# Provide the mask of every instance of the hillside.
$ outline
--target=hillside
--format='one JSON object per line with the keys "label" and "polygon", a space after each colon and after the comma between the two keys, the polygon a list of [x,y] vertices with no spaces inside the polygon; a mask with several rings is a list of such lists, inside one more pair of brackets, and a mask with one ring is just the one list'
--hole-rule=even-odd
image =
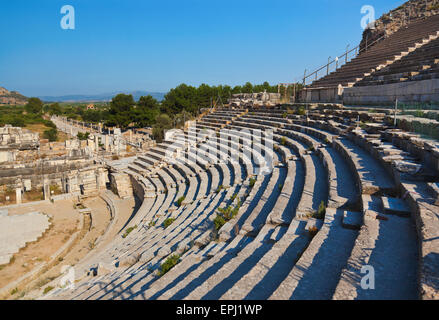
{"label": "hillside", "polygon": [[26,104],[28,98],[24,96],[16,91],[9,91],[6,89],[2,87],[0,87],[0,105],[21,105]]}
{"label": "hillside", "polygon": [[439,5],[437,0],[412,0],[405,3],[399,7],[385,14],[375,21],[375,29],[367,29],[363,32],[363,36],[360,47],[364,48],[367,42],[369,44],[375,41],[385,35],[388,36],[399,30],[403,26],[410,22],[420,19],[426,18],[434,15],[439,14]]}

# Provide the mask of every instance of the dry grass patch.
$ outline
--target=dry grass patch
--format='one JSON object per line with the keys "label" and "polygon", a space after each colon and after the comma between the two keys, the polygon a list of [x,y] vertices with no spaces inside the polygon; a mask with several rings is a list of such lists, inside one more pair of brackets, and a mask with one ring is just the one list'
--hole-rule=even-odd
{"label": "dry grass patch", "polygon": [[[43,139],[44,131],[51,129],[52,128],[40,123],[37,124],[30,124],[26,125],[25,129],[32,130],[30,131],[37,132],[39,135],[41,141]],[[69,139],[69,138],[68,134],[58,130],[57,141],[58,142],[64,142]]]}

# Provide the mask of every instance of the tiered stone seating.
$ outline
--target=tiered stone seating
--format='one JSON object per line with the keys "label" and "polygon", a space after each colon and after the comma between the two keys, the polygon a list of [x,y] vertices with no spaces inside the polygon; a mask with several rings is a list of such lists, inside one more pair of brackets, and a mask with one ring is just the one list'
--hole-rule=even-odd
{"label": "tiered stone seating", "polygon": [[[188,208],[189,209],[182,211],[187,213],[185,214],[187,215],[180,215],[173,224],[172,226],[177,226],[178,225],[178,221],[182,220],[186,222],[184,223],[189,223],[191,219],[186,219],[189,213],[193,211],[196,207],[199,212],[203,212],[203,210],[204,206],[200,203],[204,201],[205,203],[209,202],[210,198],[206,200],[202,200],[201,202],[199,201],[193,204],[192,207]],[[142,243],[138,246],[139,248],[148,247],[152,244],[149,242],[157,238],[158,240],[154,243],[158,243],[159,240],[162,240],[163,234],[159,232],[151,232],[149,235],[151,240],[145,240],[145,237]],[[84,294],[87,296],[78,296],[78,298],[96,298],[98,297],[92,296],[90,296],[90,294],[89,290]],[[150,256],[149,254],[145,253],[140,257],[140,261],[147,259],[148,255]],[[102,295],[104,293],[98,288],[96,288],[98,293]],[[167,250],[161,250],[162,253],[158,252],[157,255],[160,256]],[[117,272],[114,276],[118,279],[119,275]],[[170,227],[164,230],[170,230],[171,232],[172,228]],[[128,249],[132,250],[133,245],[131,245]],[[115,294],[115,290],[113,288],[112,290],[113,294]],[[192,228],[189,228],[189,231],[193,231]],[[156,235],[152,237],[153,238],[150,237],[154,234]],[[114,286],[115,284],[113,281],[112,285]],[[195,214],[191,217],[194,218]],[[164,218],[161,220],[158,221],[161,222]],[[158,230],[162,228],[157,228]]]}
{"label": "tiered stone seating", "polygon": [[398,61],[378,71],[358,82],[355,86],[362,86],[377,85],[409,81],[423,80],[426,79],[437,78],[439,58],[439,39],[435,39],[422,47],[410,53]]}
{"label": "tiered stone seating", "polygon": [[[241,177],[245,174],[241,171],[241,167],[237,164],[230,167],[224,164],[219,164],[218,167],[222,172],[223,179],[221,182],[218,178],[214,183],[210,182],[211,190],[215,189],[222,183],[229,185],[231,183],[231,179],[236,175],[237,177]],[[207,210],[202,206],[200,202],[193,203],[191,211],[187,206],[183,212],[186,214],[178,216],[173,224],[177,223],[178,219],[184,219],[185,223],[189,225],[191,220],[186,218],[188,217],[195,216],[192,211],[196,209],[197,211],[202,213],[213,212],[217,205],[212,201],[211,197],[209,197],[200,201],[206,203],[210,203],[210,207],[213,210]],[[157,186],[159,181],[166,184],[172,184],[173,182],[168,180],[172,178],[175,182],[175,175],[164,174],[164,170],[156,172],[163,177],[154,181]],[[237,191],[241,192],[241,188],[237,188],[227,188],[228,192],[224,191],[217,193],[220,195],[225,194],[230,197]],[[81,294],[75,297],[78,298],[85,297],[90,298],[97,298],[97,295],[93,294],[90,290],[86,290],[88,291],[82,295]],[[159,207],[164,205],[159,205],[163,202],[157,198],[153,207],[152,211],[158,211],[154,207]],[[195,237],[194,242],[196,238],[193,228],[187,228],[188,233],[190,231],[192,237]],[[94,290],[98,293],[102,285],[102,281],[100,284],[94,287]],[[149,254],[146,253],[141,255],[140,260],[141,261],[147,258]],[[240,168],[240,171],[230,174],[230,169]],[[220,176],[220,174],[212,174],[208,175],[214,178]],[[216,167],[212,166],[211,168],[209,165],[209,170],[216,170]],[[148,243],[143,242],[140,247],[145,247]],[[220,203],[221,197],[217,196],[217,203]],[[130,250],[132,250],[132,247],[136,247],[132,242],[130,245]],[[108,284],[108,279],[104,278],[101,280]],[[202,184],[206,185],[206,180],[204,178]],[[180,230],[179,237],[182,235],[180,227],[178,230],[179,232]],[[166,250],[159,249],[159,252],[165,252]],[[114,276],[118,276],[120,275],[117,271]],[[133,230],[132,234],[133,236],[137,233]],[[209,154],[205,154],[205,156],[209,157]],[[172,230],[170,226],[168,230]],[[141,231],[141,228],[136,229]],[[128,238],[131,238],[131,233],[130,235]],[[149,252],[154,249],[151,248]],[[161,222],[158,219],[157,222]],[[159,242],[162,244],[164,242]],[[111,284],[114,285],[114,283]]]}
{"label": "tiered stone seating", "polygon": [[[403,200],[377,196],[363,195],[364,219],[364,225],[360,232],[348,263],[348,267],[343,271],[338,285],[334,295],[334,299],[414,299],[418,298],[416,269],[418,252],[416,241],[416,236],[412,221],[405,216],[407,212],[414,214],[420,209],[412,197],[412,210]],[[361,290],[358,282],[352,282],[352,278],[356,279],[361,278],[360,274],[362,263],[380,266],[380,276],[375,280],[382,282],[379,290]],[[351,138],[363,143],[366,148],[385,164],[389,162],[388,155],[390,150],[394,155],[397,149],[381,143],[377,140],[368,140],[360,135]],[[404,193],[413,189],[420,182],[414,183],[401,176],[396,180],[400,181],[400,187]],[[431,290],[427,280],[424,284],[426,290]],[[428,199],[427,193],[423,193],[424,199]],[[385,219],[381,218],[383,213],[387,213]],[[399,155],[402,156],[406,154],[400,150]],[[398,272],[393,268],[398,264]],[[431,273],[423,273],[431,278]],[[397,242],[398,245],[390,245]],[[408,156],[409,161],[413,159]],[[375,248],[371,251],[371,246]]]}
{"label": "tiered stone seating", "polygon": [[[157,164],[129,171],[136,183],[135,189],[140,195],[155,192],[155,198],[146,198],[133,220],[139,225],[125,239],[119,238],[97,260],[114,266],[108,273],[80,282],[75,290],[65,297],[79,299],[402,299],[422,297],[437,298],[437,266],[439,221],[437,215],[438,186],[436,182],[424,180],[437,178],[434,157],[420,157],[420,150],[403,144],[382,124],[368,126],[369,133],[356,127],[357,118],[367,116],[362,113],[348,110],[311,112],[308,118],[288,114],[285,109],[255,110],[240,110],[230,114],[228,110],[216,110],[202,119],[200,123],[209,123],[221,118],[221,131],[204,131],[199,128],[174,137],[184,147],[171,165],[164,160],[165,152],[149,152],[158,155]],[[216,232],[212,232],[218,207],[237,206],[239,200],[241,205],[236,215]],[[375,290],[362,290],[361,285],[361,268],[368,264],[375,268]],[[156,270],[172,254],[180,254],[180,264],[161,277],[157,277]],[[416,171],[415,176],[398,167],[398,160]],[[324,218],[319,220],[316,214],[322,202],[325,206]],[[170,217],[176,220],[168,227],[163,229],[163,222]],[[174,202],[183,195],[187,197],[180,208]],[[274,139],[274,152],[270,152],[270,136]],[[254,178],[254,186],[250,187],[249,178]],[[327,112],[330,120],[324,120]],[[261,170],[265,166],[271,170]]]}
{"label": "tiered stone seating", "polygon": [[[254,240],[256,241],[252,242],[252,246],[248,247],[249,249],[246,250],[246,256],[254,256],[254,246],[259,247],[263,250],[262,247],[266,245],[263,241],[261,245],[260,239],[264,239],[264,237],[270,234],[275,232],[269,228],[271,227],[262,227],[262,229],[259,233],[257,237],[258,240]],[[242,240],[246,238],[246,237],[242,235],[238,235],[231,243],[230,245],[233,249],[237,243],[242,242]],[[211,260],[215,259],[219,259],[219,257],[225,255],[228,249],[224,249],[226,250],[221,251],[222,253],[218,255],[218,254],[212,259],[207,262],[206,263],[210,265],[213,264]],[[290,189],[293,184],[288,185],[287,183],[283,188],[278,188],[278,192],[285,190]],[[255,217],[255,214],[253,214],[249,216],[249,220],[248,221],[246,225],[251,225],[249,221],[253,221]],[[274,172],[272,173],[275,178],[270,181],[276,181],[277,174],[277,170],[273,171]],[[283,203],[283,206],[287,205],[286,204],[284,200],[279,203]],[[288,171],[291,172],[295,172],[292,169]],[[279,204],[277,204],[278,208],[282,206]],[[185,281],[188,281],[188,278],[186,276]],[[279,230],[275,233],[279,235]],[[283,154],[286,154],[285,150],[284,150]],[[236,261],[234,262],[229,262],[231,263],[235,263],[236,265]],[[165,294],[169,294],[172,292],[168,292]],[[216,277],[215,279],[219,279],[221,278]],[[175,287],[174,290],[170,290],[173,292],[175,291]],[[271,188],[266,189],[270,191]],[[271,229],[274,229],[272,228],[276,226],[272,226]],[[209,280],[212,281],[218,281],[216,280]],[[271,194],[268,191],[267,194]],[[236,240],[236,239],[240,239],[241,240]],[[267,240],[270,238],[265,239]],[[242,254],[241,257],[242,259]]]}
{"label": "tiered stone seating", "polygon": [[[255,265],[251,271],[240,280],[220,298],[225,299],[265,299],[270,296],[270,292],[274,291],[283,279],[287,276],[288,272],[292,266],[290,261],[294,261],[298,259],[301,253],[306,247],[309,241],[302,236],[306,223],[307,222],[296,219],[290,226],[283,237],[280,235],[277,242],[269,252]],[[334,188],[333,193],[335,193],[332,198],[337,199],[343,198],[337,194],[337,184],[334,185],[334,179],[337,179],[337,175],[331,172],[330,168],[334,168],[332,160],[325,149],[321,149],[322,156],[327,166],[328,176],[330,184]],[[339,165],[337,168],[341,173],[338,178],[346,184],[342,177],[349,177],[349,171],[346,165],[343,167],[339,157],[335,159]],[[346,190],[354,194],[351,198],[353,202],[355,198],[355,186],[349,185],[349,179],[347,187],[342,195],[346,195]],[[343,240],[345,241],[344,246],[349,248],[349,242],[346,236]],[[325,225],[318,234],[319,235],[324,235]],[[339,243],[337,245],[328,247],[341,251],[338,247]],[[331,243],[335,242],[332,235],[327,242]],[[339,204],[334,201],[335,205],[341,206],[346,203]],[[354,242],[351,234],[350,244]],[[337,262],[342,266],[343,260]],[[330,254],[327,249],[322,251]],[[317,249],[321,246],[315,246]]]}
{"label": "tiered stone seating", "polygon": [[[345,150],[357,169],[363,192],[363,208],[365,224],[361,230],[348,262],[349,267],[342,272],[342,279],[338,285],[334,298],[349,299],[360,298],[414,298],[416,294],[416,289],[413,281],[416,270],[416,242],[413,229],[410,220],[396,216],[386,216],[383,220],[374,218],[378,215],[380,217],[387,212],[384,200],[388,203],[388,199],[368,194],[377,194],[394,193],[396,188],[388,177],[386,181],[379,179],[388,175],[383,169],[389,153],[395,154],[396,150],[383,145],[373,138],[369,138],[372,144],[380,144],[377,148],[381,153],[383,165],[379,165],[376,160],[347,140],[341,140],[342,144],[335,141],[335,145]],[[381,281],[387,282],[379,291],[373,290],[366,292],[360,288],[360,271],[362,266],[369,263],[375,266],[379,264],[382,275]],[[401,242],[405,241],[402,250],[389,246],[389,243]],[[394,265],[401,266],[402,273],[397,275],[392,274]],[[408,277],[404,285],[400,284],[405,281],[398,277]],[[368,259],[371,255],[375,258],[372,264]],[[372,166],[370,170],[365,169],[365,165]],[[300,295],[293,295],[294,298],[300,298]],[[297,274],[292,278],[297,279]],[[274,297],[279,297],[280,293]],[[404,237],[403,241],[400,237]]]}
{"label": "tiered stone seating", "polygon": [[380,65],[385,66],[393,62],[394,58],[402,55],[406,55],[415,48],[423,44],[423,40],[428,39],[433,35],[437,35],[438,28],[439,14],[429,18],[413,22],[406,28],[402,28],[389,37],[379,42],[366,51],[364,51],[356,57],[332,73],[312,83],[311,88],[328,87],[337,87],[339,84],[343,86],[350,86],[362,79],[370,73],[378,69]]}

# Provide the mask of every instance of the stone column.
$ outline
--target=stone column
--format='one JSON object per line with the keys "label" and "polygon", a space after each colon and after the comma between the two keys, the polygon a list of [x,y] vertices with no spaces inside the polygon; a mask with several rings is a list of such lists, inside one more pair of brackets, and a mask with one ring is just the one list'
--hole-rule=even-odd
{"label": "stone column", "polygon": [[99,150],[99,139],[97,135],[95,135],[95,151],[98,152]]}
{"label": "stone column", "polygon": [[21,188],[16,188],[16,202],[17,204],[21,204],[22,202],[22,193]]}
{"label": "stone column", "polygon": [[104,142],[105,151],[110,151],[108,150],[109,148],[109,136],[107,135],[105,135],[105,144]]}
{"label": "stone column", "polygon": [[98,190],[105,189],[106,186],[105,171],[103,168],[99,168],[96,172],[97,188]]}
{"label": "stone column", "polygon": [[43,186],[44,200],[49,200],[50,198],[50,187],[48,181],[44,181]]}

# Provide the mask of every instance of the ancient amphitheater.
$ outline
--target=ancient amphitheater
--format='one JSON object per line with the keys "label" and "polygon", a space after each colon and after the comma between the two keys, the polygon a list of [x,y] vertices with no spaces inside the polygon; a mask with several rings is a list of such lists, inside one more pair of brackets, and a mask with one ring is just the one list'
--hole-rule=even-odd
{"label": "ancient amphitheater", "polygon": [[[116,128],[110,135],[102,127],[53,118],[59,129],[72,134],[74,130],[94,132],[88,141],[66,143],[58,159],[46,160],[46,181],[31,169],[40,162],[16,165],[13,173],[2,177],[4,184],[15,184],[18,194],[30,184],[41,186],[46,195],[40,204],[25,203],[6,206],[0,218],[13,220],[18,206],[40,224],[23,230],[31,242],[49,229],[56,212],[44,216],[52,206],[68,205],[79,225],[88,222],[88,228],[78,227],[78,238],[86,238],[105,211],[108,217],[94,244],[75,260],[58,261],[50,267],[73,266],[72,272],[58,273],[40,286],[34,286],[19,298],[54,299],[206,299],[257,300],[320,299],[439,299],[439,142],[395,127],[403,121],[419,121],[416,117],[405,117],[392,109],[349,106],[365,103],[439,101],[439,14],[413,20],[375,44],[335,71],[315,81],[301,92],[301,102],[287,105],[242,107],[238,106],[208,109],[195,121],[187,123],[184,130],[167,130],[165,141],[156,145],[134,133],[124,137]],[[5,168],[20,155],[8,149],[4,151]],[[371,266],[374,272],[373,287],[364,286],[364,278]],[[5,286],[8,290],[25,288],[25,277]],[[63,194],[55,196],[49,193],[49,184],[60,184]],[[127,145],[138,151],[132,156],[124,154]],[[42,146],[28,146],[29,154]],[[34,280],[39,269],[30,271]],[[9,250],[1,259],[10,259]],[[46,153],[57,151],[52,145]]]}

